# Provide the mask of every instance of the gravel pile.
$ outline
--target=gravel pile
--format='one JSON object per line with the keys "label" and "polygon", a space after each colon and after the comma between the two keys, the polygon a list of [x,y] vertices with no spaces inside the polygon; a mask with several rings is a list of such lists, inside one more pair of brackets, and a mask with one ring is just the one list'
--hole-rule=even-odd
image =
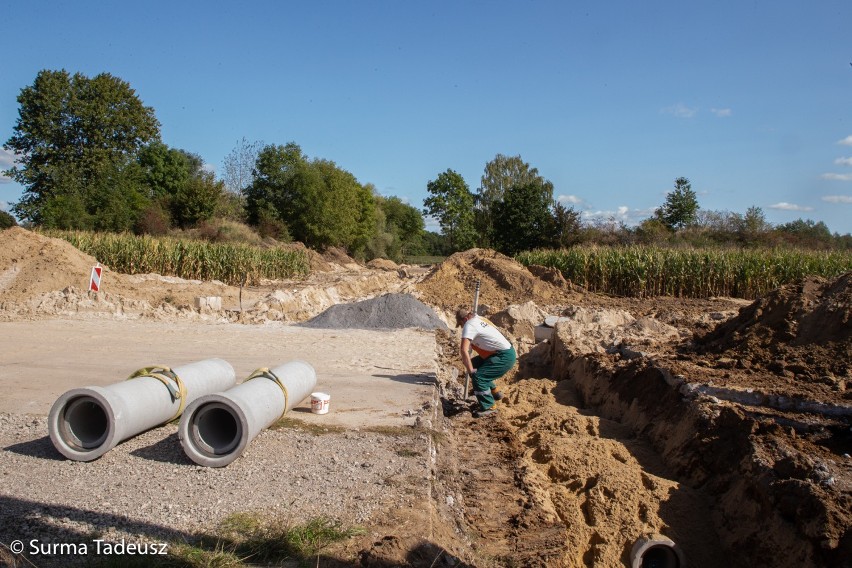
{"label": "gravel pile", "polygon": [[299,325],[307,327],[327,329],[400,329],[404,328],[447,329],[447,325],[439,318],[433,309],[410,294],[386,294],[375,298],[354,303],[334,305],[310,320]]}
{"label": "gravel pile", "polygon": [[[223,518],[232,513],[258,511],[298,523],[320,516],[335,518],[350,526],[362,523],[381,510],[417,507],[426,498],[428,487],[428,441],[421,431],[412,429],[393,434],[352,431],[317,434],[291,429],[266,430],[257,436],[240,458],[226,468],[205,468],[192,463],[182,452],[175,423],[153,429],[127,441],[93,462],[77,462],[64,459],[49,442],[46,416],[0,414],[0,544],[22,540],[29,549],[32,538],[41,543],[87,543],[91,551],[97,537],[110,542],[170,542],[187,540],[202,532],[210,533]],[[65,565],[74,560],[68,556],[31,556],[38,566]]]}

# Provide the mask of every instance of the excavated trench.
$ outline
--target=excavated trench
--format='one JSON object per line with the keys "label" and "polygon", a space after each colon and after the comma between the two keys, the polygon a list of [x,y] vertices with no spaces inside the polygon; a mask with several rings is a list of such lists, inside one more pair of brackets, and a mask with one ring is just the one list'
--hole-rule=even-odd
{"label": "excavated trench", "polygon": [[[498,418],[477,421],[464,412],[453,416],[449,439],[439,448],[437,501],[445,519],[455,515],[471,552],[457,556],[476,566],[615,567],[632,566],[635,543],[653,537],[670,539],[689,567],[745,566],[850,566],[850,544],[842,512],[847,494],[836,500],[837,511],[826,507],[832,482],[816,482],[795,469],[802,455],[817,451],[784,427],[785,421],[756,419],[754,409],[682,388],[684,380],[650,357],[625,358],[617,354],[598,353],[577,355],[570,336],[556,332],[548,349],[550,366],[531,363],[534,351],[521,359],[520,371],[508,379]],[[450,360],[454,347],[450,336],[443,350]]]}

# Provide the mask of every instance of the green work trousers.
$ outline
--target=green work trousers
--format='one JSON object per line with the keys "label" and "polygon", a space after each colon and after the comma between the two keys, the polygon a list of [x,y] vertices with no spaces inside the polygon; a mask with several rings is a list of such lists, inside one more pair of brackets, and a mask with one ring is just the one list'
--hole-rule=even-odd
{"label": "green work trousers", "polygon": [[482,409],[486,410],[494,406],[495,401],[491,393],[495,381],[507,373],[514,365],[516,361],[516,353],[513,347],[495,353],[486,358],[477,355],[471,359],[472,364],[476,371],[471,377],[473,385],[474,393]]}

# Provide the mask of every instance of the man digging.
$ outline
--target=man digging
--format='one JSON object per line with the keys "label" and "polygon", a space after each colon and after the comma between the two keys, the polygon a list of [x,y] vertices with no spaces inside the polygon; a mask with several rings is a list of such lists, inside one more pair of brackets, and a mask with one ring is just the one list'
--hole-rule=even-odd
{"label": "man digging", "polygon": [[[461,360],[473,383],[473,392],[478,402],[478,408],[473,411],[473,416],[477,418],[496,414],[495,401],[501,399],[503,395],[496,388],[495,381],[507,373],[513,366],[516,360],[516,353],[510,342],[501,334],[491,322],[474,314],[469,307],[463,306],[456,311],[456,321],[457,327],[463,326],[460,346]],[[471,359],[469,351],[471,347],[478,354]]]}

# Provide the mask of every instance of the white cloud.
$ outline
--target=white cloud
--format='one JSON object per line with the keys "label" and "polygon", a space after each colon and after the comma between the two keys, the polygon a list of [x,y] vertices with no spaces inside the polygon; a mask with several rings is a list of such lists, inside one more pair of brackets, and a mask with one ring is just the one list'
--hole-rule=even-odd
{"label": "white cloud", "polygon": [[8,202],[2,201],[0,201],[0,210],[8,212],[9,210],[9,206]]}
{"label": "white cloud", "polygon": [[839,145],[843,145],[852,146],[852,135],[851,135],[837,142]]}
{"label": "white cloud", "polygon": [[837,181],[852,181],[852,174],[842,174],[830,173],[826,173],[821,175],[822,180],[823,179]]}
{"label": "white cloud", "polygon": [[[15,162],[16,154],[8,151],[0,147],[0,172],[7,170],[13,167]],[[0,183],[10,183],[12,179],[0,173]]]}
{"label": "white cloud", "polygon": [[726,117],[730,117],[732,114],[732,110],[729,108],[724,108],[720,109],[714,108],[710,108],[711,112],[716,116],[721,118]]}
{"label": "white cloud", "polygon": [[837,165],[852,166],[852,157],[841,157],[843,158],[838,158],[833,162]]}
{"label": "white cloud", "polygon": [[811,211],[814,209],[811,207],[798,205],[785,202],[780,202],[769,206],[770,209],[774,209],[788,211],[793,211],[804,212]]}
{"label": "white cloud", "polygon": [[204,163],[202,164],[201,169],[206,172],[211,174],[215,174],[216,172],[216,167],[213,163]]}
{"label": "white cloud", "polygon": [[574,205],[578,205],[584,203],[584,200],[574,195],[559,195],[556,200],[561,203],[566,203]]}
{"label": "white cloud", "polygon": [[831,203],[843,203],[852,204],[852,196],[842,195],[828,195],[821,198],[824,201]]}
{"label": "white cloud", "polygon": [[620,206],[613,210],[588,210],[582,212],[581,217],[583,220],[593,222],[605,222],[611,219],[617,222],[623,222],[627,225],[636,225],[653,214],[655,210],[654,208],[646,209],[631,209],[626,206]]}
{"label": "white cloud", "polygon": [[678,104],[662,109],[661,112],[665,114],[670,114],[678,118],[690,118],[694,117],[697,112],[697,109],[688,107],[682,103],[676,103]]}

